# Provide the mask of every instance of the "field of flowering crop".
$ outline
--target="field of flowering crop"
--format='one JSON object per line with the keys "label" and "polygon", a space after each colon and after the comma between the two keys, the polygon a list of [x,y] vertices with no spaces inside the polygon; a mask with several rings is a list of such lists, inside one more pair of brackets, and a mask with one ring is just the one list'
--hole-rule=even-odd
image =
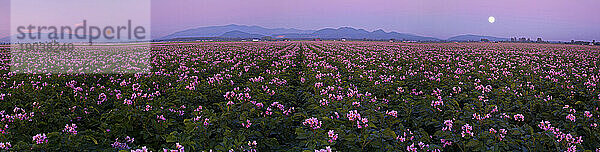
{"label": "field of flowering crop", "polygon": [[550,44],[486,43],[435,43],[431,44],[372,42],[227,42],[154,44],[148,57],[151,61],[151,72],[134,74],[85,74],[74,71],[68,74],[21,74],[10,72],[10,53],[5,47],[0,56],[0,149],[10,151],[246,151],[497,151],[600,151],[600,86],[600,47]]}

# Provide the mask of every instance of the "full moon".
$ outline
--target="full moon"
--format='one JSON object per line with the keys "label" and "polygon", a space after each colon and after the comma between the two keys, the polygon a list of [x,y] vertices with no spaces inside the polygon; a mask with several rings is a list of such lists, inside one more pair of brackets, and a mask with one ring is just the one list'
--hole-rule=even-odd
{"label": "full moon", "polygon": [[495,17],[491,16],[488,18],[488,20],[490,23],[494,23],[495,21]]}

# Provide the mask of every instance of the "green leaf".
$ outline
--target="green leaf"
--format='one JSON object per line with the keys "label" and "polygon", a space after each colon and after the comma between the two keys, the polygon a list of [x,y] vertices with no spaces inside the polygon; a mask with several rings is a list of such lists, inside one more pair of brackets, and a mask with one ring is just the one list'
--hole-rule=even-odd
{"label": "green leaf", "polygon": [[98,145],[96,144],[98,144],[97,140],[93,138],[94,137],[87,135],[89,136],[85,136],[90,139],[94,142],[94,144]]}
{"label": "green leaf", "polygon": [[176,142],[177,139],[175,135],[171,134],[172,135],[168,135],[166,138],[166,142],[171,143]]}
{"label": "green leaf", "polygon": [[479,141],[475,140],[473,140],[469,141],[466,145],[466,147],[472,148],[478,146],[479,145]]}
{"label": "green leaf", "polygon": [[295,133],[297,135],[296,139],[307,139],[308,136],[307,135],[305,131],[306,130],[304,130],[300,128],[296,128]]}
{"label": "green leaf", "polygon": [[390,128],[386,128],[385,130],[384,128],[383,134],[385,137],[390,138],[395,138],[397,136],[394,131],[393,132]]}
{"label": "green leaf", "polygon": [[354,134],[350,134],[348,135],[344,138],[344,139],[348,141],[355,141],[359,138]]}

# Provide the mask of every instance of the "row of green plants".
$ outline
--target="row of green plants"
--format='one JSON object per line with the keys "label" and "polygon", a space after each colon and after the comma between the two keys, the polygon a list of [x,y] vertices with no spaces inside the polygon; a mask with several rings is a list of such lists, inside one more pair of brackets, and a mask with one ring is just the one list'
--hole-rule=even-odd
{"label": "row of green plants", "polygon": [[150,73],[94,74],[19,74],[10,72],[10,52],[3,50],[0,89],[0,149],[8,151],[277,151],[581,151],[600,151],[600,132],[598,128],[600,92],[596,86],[600,80],[598,63],[599,47],[533,44],[413,44],[370,42],[269,42],[251,43],[229,42],[167,44],[154,46],[150,54],[152,69]]}

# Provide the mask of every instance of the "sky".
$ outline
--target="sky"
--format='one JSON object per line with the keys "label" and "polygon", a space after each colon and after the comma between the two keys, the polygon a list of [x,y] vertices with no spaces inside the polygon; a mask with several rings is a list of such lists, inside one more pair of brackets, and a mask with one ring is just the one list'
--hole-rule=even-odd
{"label": "sky", "polygon": [[[177,31],[198,27],[233,24],[246,25],[256,25],[271,28],[291,28],[317,30],[324,28],[335,28],[346,26],[372,31],[382,29],[387,32],[392,31],[435,37],[444,39],[463,34],[472,34],[502,37],[526,37],[534,39],[540,37],[546,40],[600,40],[600,4],[600,0],[449,0],[151,0],[151,29],[152,37],[156,38],[164,36]],[[10,0],[0,0],[0,37],[8,36],[10,27]],[[488,22],[489,16],[494,16],[497,20],[493,23]]]}
{"label": "sky", "polygon": [[9,35],[10,31],[9,32],[10,26],[10,7],[9,0],[0,0],[0,39]]}

